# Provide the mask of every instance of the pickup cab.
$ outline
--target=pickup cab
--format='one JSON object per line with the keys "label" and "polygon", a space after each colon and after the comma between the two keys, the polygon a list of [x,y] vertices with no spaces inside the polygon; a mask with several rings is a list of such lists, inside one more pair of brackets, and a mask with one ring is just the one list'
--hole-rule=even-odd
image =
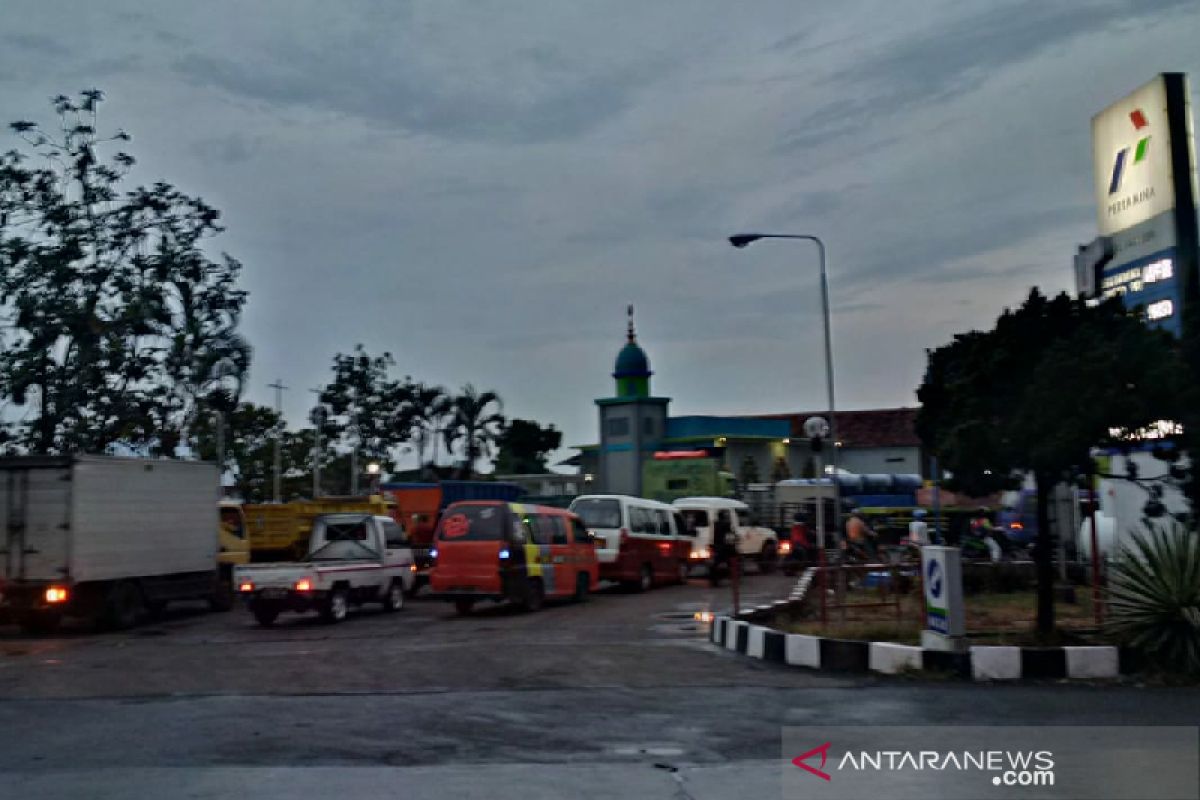
{"label": "pickup cab", "polygon": [[271,626],[282,612],[318,612],[326,622],[335,623],[345,619],[351,606],[380,603],[385,611],[396,611],[403,607],[406,594],[415,584],[415,566],[412,552],[402,528],[390,517],[351,513],[318,515],[314,520],[307,557],[305,561],[239,565],[233,571],[238,592],[261,625]]}
{"label": "pickup cab", "polygon": [[778,535],[774,530],[755,524],[750,508],[746,503],[734,499],[717,497],[691,497],[674,500],[673,504],[684,518],[684,534],[691,541],[692,549],[690,560],[693,565],[709,565],[712,559],[713,525],[719,515],[727,515],[735,538],[738,555],[748,560],[755,560],[762,572],[771,572],[778,563],[779,551]]}

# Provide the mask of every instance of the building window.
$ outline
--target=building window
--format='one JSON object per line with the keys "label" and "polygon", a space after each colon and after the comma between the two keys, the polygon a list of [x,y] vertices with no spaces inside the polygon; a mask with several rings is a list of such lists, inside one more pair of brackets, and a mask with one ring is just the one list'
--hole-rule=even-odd
{"label": "building window", "polygon": [[610,418],[607,422],[607,432],[609,436],[625,436],[629,435],[630,426],[628,417],[621,417],[619,418]]}
{"label": "building window", "polygon": [[655,430],[654,419],[649,417],[643,418],[643,434],[647,436],[653,436]]}

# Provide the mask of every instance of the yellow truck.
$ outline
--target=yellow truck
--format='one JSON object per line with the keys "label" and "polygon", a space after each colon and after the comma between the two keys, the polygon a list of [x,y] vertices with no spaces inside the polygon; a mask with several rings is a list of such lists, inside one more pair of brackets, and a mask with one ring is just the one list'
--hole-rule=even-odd
{"label": "yellow truck", "polygon": [[380,496],[360,497],[335,496],[282,504],[253,504],[243,506],[250,561],[258,562],[302,559],[306,556],[314,519],[319,515],[334,513],[359,513],[391,517],[395,504]]}
{"label": "yellow truck", "polygon": [[233,579],[233,571],[235,566],[249,563],[251,556],[250,544],[246,537],[247,532],[246,519],[242,503],[234,501],[223,500],[218,503],[219,516],[217,561],[219,581],[219,590],[210,603],[214,610],[226,611],[232,609],[236,594]]}

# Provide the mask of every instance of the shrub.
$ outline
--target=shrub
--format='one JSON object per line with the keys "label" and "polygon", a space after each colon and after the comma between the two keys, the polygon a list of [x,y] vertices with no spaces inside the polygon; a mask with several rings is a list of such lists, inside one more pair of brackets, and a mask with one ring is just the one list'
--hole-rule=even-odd
{"label": "shrub", "polygon": [[1110,570],[1108,626],[1111,632],[1164,667],[1186,671],[1200,671],[1200,537],[1176,523],[1169,528],[1150,528],[1135,537]]}

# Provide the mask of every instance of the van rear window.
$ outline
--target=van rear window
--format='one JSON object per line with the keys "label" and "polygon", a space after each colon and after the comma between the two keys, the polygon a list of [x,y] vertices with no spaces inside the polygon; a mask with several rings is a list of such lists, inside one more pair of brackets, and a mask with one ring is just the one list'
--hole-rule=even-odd
{"label": "van rear window", "polygon": [[463,505],[448,507],[439,524],[437,538],[441,541],[453,542],[458,541],[502,541],[509,526],[509,512],[506,506]]}
{"label": "van rear window", "polygon": [[572,505],[571,510],[580,516],[586,527],[594,529],[614,529],[622,527],[621,512],[619,501],[612,499],[593,498],[580,500]]}

